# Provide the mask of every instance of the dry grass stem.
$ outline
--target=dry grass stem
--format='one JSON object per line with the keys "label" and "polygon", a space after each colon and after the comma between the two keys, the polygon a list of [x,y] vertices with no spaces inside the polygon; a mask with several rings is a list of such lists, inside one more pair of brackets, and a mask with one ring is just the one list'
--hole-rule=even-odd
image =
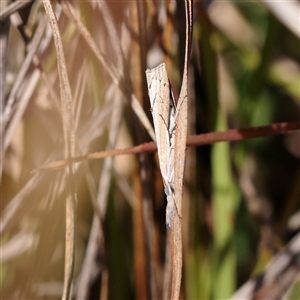
{"label": "dry grass stem", "polygon": [[300,164],[299,136],[300,132],[299,109],[300,54],[298,50],[300,43],[297,17],[300,5],[295,2],[285,3],[262,1],[105,1],[99,0],[77,1],[55,1],[3,0],[0,6],[0,107],[0,172],[0,210],[1,293],[4,299],[146,299],[284,299],[299,299]]}
{"label": "dry grass stem", "polygon": [[64,136],[65,148],[66,171],[68,178],[68,190],[66,202],[66,231],[65,254],[65,265],[64,288],[62,299],[67,300],[71,299],[72,285],[75,255],[75,242],[76,206],[76,200],[74,176],[74,169],[73,158],[75,155],[75,131],[73,117],[73,101],[66,66],[62,43],[56,17],[53,10],[50,0],[43,0],[44,7],[48,18],[48,21],[52,29],[53,37],[56,50],[60,88]]}

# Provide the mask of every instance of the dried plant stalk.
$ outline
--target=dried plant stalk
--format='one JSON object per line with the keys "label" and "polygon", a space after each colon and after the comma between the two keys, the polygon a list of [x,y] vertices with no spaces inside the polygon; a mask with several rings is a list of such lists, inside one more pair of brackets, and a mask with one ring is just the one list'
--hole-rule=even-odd
{"label": "dried plant stalk", "polygon": [[75,212],[76,200],[74,178],[74,167],[73,158],[75,155],[75,131],[73,121],[73,101],[67,73],[66,65],[61,38],[57,22],[57,20],[49,0],[43,0],[44,7],[52,30],[54,42],[56,50],[60,88],[63,125],[65,149],[66,171],[68,179],[68,194],[66,204],[66,217],[65,250],[65,261],[64,284],[64,289],[62,299],[65,300],[71,299],[72,284],[74,268],[75,250]]}
{"label": "dried plant stalk", "polygon": [[179,299],[182,273],[182,221],[181,219],[184,169],[187,133],[187,110],[188,106],[187,97],[188,71],[188,65],[190,54],[192,26],[192,1],[185,0],[186,22],[186,35],[185,48],[184,67],[182,84],[177,106],[175,104],[169,84],[165,64],[160,65],[154,69],[146,71],[148,83],[148,88],[151,105],[152,114],[155,128],[160,166],[165,188],[168,203],[166,211],[166,222],[167,226],[172,228],[172,278],[171,299]]}
{"label": "dried plant stalk", "polygon": [[188,101],[187,97],[188,77],[188,67],[192,38],[192,0],[185,0],[186,24],[186,35],[185,50],[184,67],[182,84],[178,102],[177,105],[176,118],[177,126],[175,137],[175,148],[174,175],[175,203],[178,214],[175,214],[172,230],[172,264],[173,268],[172,273],[172,284],[171,299],[179,299],[182,273],[182,219],[181,221],[183,186],[183,178],[185,163],[185,157],[187,133],[187,123]]}

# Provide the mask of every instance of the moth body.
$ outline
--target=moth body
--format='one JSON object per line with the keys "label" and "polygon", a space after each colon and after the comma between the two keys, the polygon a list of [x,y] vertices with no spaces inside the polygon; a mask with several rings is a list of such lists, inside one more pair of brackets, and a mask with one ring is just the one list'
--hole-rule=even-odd
{"label": "moth body", "polygon": [[175,208],[174,174],[174,150],[176,127],[176,107],[173,95],[168,78],[165,64],[163,63],[153,69],[145,71],[146,73],[151,109],[155,131],[160,168],[165,188],[164,189],[167,198],[166,217],[166,226],[171,227],[174,216]]}

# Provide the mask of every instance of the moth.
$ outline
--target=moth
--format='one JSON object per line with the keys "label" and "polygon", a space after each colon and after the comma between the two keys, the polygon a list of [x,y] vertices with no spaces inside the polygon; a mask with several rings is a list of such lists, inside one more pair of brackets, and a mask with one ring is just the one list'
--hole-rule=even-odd
{"label": "moth", "polygon": [[164,185],[164,191],[167,197],[166,218],[166,226],[171,228],[176,208],[175,204],[174,181],[174,149],[176,126],[176,106],[173,94],[167,74],[166,65],[163,63],[155,68],[146,70],[146,75],[148,87],[148,93],[149,95],[154,126],[160,167]]}

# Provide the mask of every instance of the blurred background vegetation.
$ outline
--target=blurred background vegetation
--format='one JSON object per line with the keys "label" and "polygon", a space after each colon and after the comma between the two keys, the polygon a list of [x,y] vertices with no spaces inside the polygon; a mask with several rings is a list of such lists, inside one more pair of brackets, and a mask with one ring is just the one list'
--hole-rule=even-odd
{"label": "blurred background vegetation", "polygon": [[[66,178],[63,170],[30,173],[40,166],[63,158],[64,148],[56,55],[50,30],[41,1],[29,1],[8,18],[1,18],[1,103],[2,107],[1,192],[1,286],[3,299],[60,299],[63,285]],[[300,228],[291,221],[299,219],[300,199],[299,131],[292,134],[191,148],[187,150],[185,189],[183,201],[183,236],[184,264],[181,299],[227,299],[252,276],[261,273],[269,261]],[[184,1],[176,1],[89,1],[52,2],[57,15],[74,102],[77,155],[108,149],[131,147],[152,140],[131,107],[132,94],[136,96],[151,121],[150,108],[144,71],[165,61],[175,95],[180,91],[185,35]],[[189,81],[189,134],[196,134],[299,120],[300,80],[299,2],[233,1],[194,1],[194,29]],[[165,227],[165,198],[156,154],[145,153],[85,162],[76,166],[77,210],[76,233],[76,261],[73,293],[75,299],[165,299],[169,288],[168,279],[170,260],[168,244],[169,232]],[[94,54],[67,6],[72,6],[105,58],[103,62]],[[10,6],[11,1],[1,1],[1,11]],[[109,74],[109,67],[115,70],[118,82]]]}

